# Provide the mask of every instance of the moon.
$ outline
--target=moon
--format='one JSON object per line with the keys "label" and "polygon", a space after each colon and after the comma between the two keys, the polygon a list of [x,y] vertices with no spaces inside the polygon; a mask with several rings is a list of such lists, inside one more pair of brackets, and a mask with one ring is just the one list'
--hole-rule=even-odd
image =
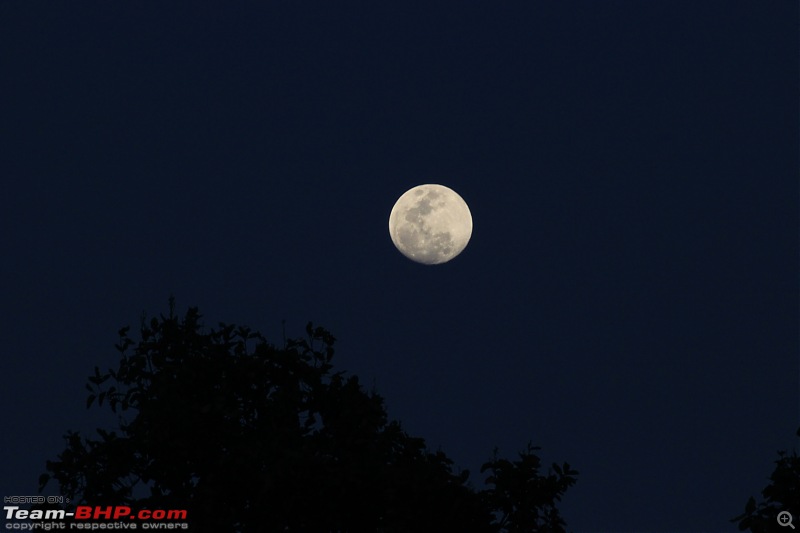
{"label": "moon", "polygon": [[401,196],[393,206],[389,219],[389,233],[394,244],[401,253],[413,261],[428,265],[433,265],[448,262],[462,252],[470,240],[473,226],[471,213],[463,198],[450,188],[436,184],[423,184],[410,189]]}

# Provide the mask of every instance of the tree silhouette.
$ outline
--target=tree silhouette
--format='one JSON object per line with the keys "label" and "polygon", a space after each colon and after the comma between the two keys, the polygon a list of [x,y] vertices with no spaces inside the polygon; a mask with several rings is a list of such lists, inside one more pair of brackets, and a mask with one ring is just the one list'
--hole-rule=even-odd
{"label": "tree silhouette", "polygon": [[[780,512],[787,511],[792,515],[795,521],[795,527],[799,527],[796,522],[800,516],[800,458],[795,450],[790,455],[784,451],[778,451],[779,458],[775,461],[776,466],[770,477],[770,482],[762,491],[763,500],[757,504],[754,497],[750,497],[746,504],[744,513],[732,519],[732,522],[739,522],[738,527],[740,531],[749,530],[754,533],[780,532],[784,533],[788,530],[777,522],[777,517]],[[800,427],[796,433],[800,437]]]}
{"label": "tree silhouette", "polygon": [[66,433],[66,448],[55,461],[48,461],[39,482],[41,492],[51,478],[57,481],[63,496],[88,505],[125,505],[141,509],[186,509],[194,531],[253,532],[467,531],[471,532],[564,531],[565,525],[555,506],[578,474],[567,465],[554,465],[548,475],[539,475],[540,461],[530,445],[516,462],[495,458],[482,467],[490,472],[487,490],[477,491],[468,484],[468,471],[456,472],[452,461],[442,452],[429,452],[423,439],[409,436],[397,421],[389,421],[380,395],[363,391],[357,377],[332,370],[335,338],[325,329],[308,324],[306,339],[285,341],[283,348],[270,345],[257,331],[225,324],[205,332],[197,308],[190,308],[183,319],[176,318],[172,299],[169,315],[142,321],[138,343],[128,336],[129,328],[119,330],[120,367],[89,376],[87,406],[108,406],[119,418],[119,427],[112,431],[97,429],[97,437],[85,438],[75,432]]}

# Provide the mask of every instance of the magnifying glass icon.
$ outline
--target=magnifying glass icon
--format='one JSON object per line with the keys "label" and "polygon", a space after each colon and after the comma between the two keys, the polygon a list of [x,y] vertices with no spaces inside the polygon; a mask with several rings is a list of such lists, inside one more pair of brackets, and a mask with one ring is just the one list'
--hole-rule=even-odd
{"label": "magnifying glass icon", "polygon": [[785,527],[787,526],[792,528],[794,531],[795,527],[792,523],[792,515],[787,511],[781,511],[777,516],[777,520],[780,526]]}

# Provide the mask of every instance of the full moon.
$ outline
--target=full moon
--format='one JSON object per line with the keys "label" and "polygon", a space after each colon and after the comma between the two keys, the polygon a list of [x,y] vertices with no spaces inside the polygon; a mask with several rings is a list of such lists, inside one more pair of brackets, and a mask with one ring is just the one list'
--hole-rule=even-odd
{"label": "full moon", "polygon": [[454,191],[447,187],[436,184],[423,184],[410,189],[399,198],[392,209],[389,219],[389,233],[394,244],[401,253],[413,261],[429,265],[445,263],[460,254],[469,242],[472,231],[472,217],[466,202]]}

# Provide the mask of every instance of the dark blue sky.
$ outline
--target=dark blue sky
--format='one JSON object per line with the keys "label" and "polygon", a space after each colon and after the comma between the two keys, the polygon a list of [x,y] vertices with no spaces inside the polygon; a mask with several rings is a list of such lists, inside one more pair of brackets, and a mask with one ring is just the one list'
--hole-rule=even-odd
{"label": "dark blue sky", "polygon": [[[766,482],[778,449],[792,448],[798,424],[798,3],[786,1],[440,3],[28,2],[0,3],[0,251],[3,432],[0,489],[3,495],[33,495],[45,461],[63,449],[62,433],[109,423],[102,411],[84,409],[86,375],[116,364],[116,329],[165,310],[171,293],[181,309],[197,304],[211,326],[221,321],[251,325],[277,341],[285,318],[289,336],[300,336],[308,319],[331,330],[339,339],[335,363],[384,395],[391,416],[474,472],[496,447],[509,456],[533,441],[546,461],[568,461],[582,473],[561,507],[574,532],[736,531],[729,521]],[[468,202],[474,218],[472,242],[450,264],[428,267],[412,263],[393,248],[387,229],[390,208],[406,189],[430,181],[452,187]]]}

